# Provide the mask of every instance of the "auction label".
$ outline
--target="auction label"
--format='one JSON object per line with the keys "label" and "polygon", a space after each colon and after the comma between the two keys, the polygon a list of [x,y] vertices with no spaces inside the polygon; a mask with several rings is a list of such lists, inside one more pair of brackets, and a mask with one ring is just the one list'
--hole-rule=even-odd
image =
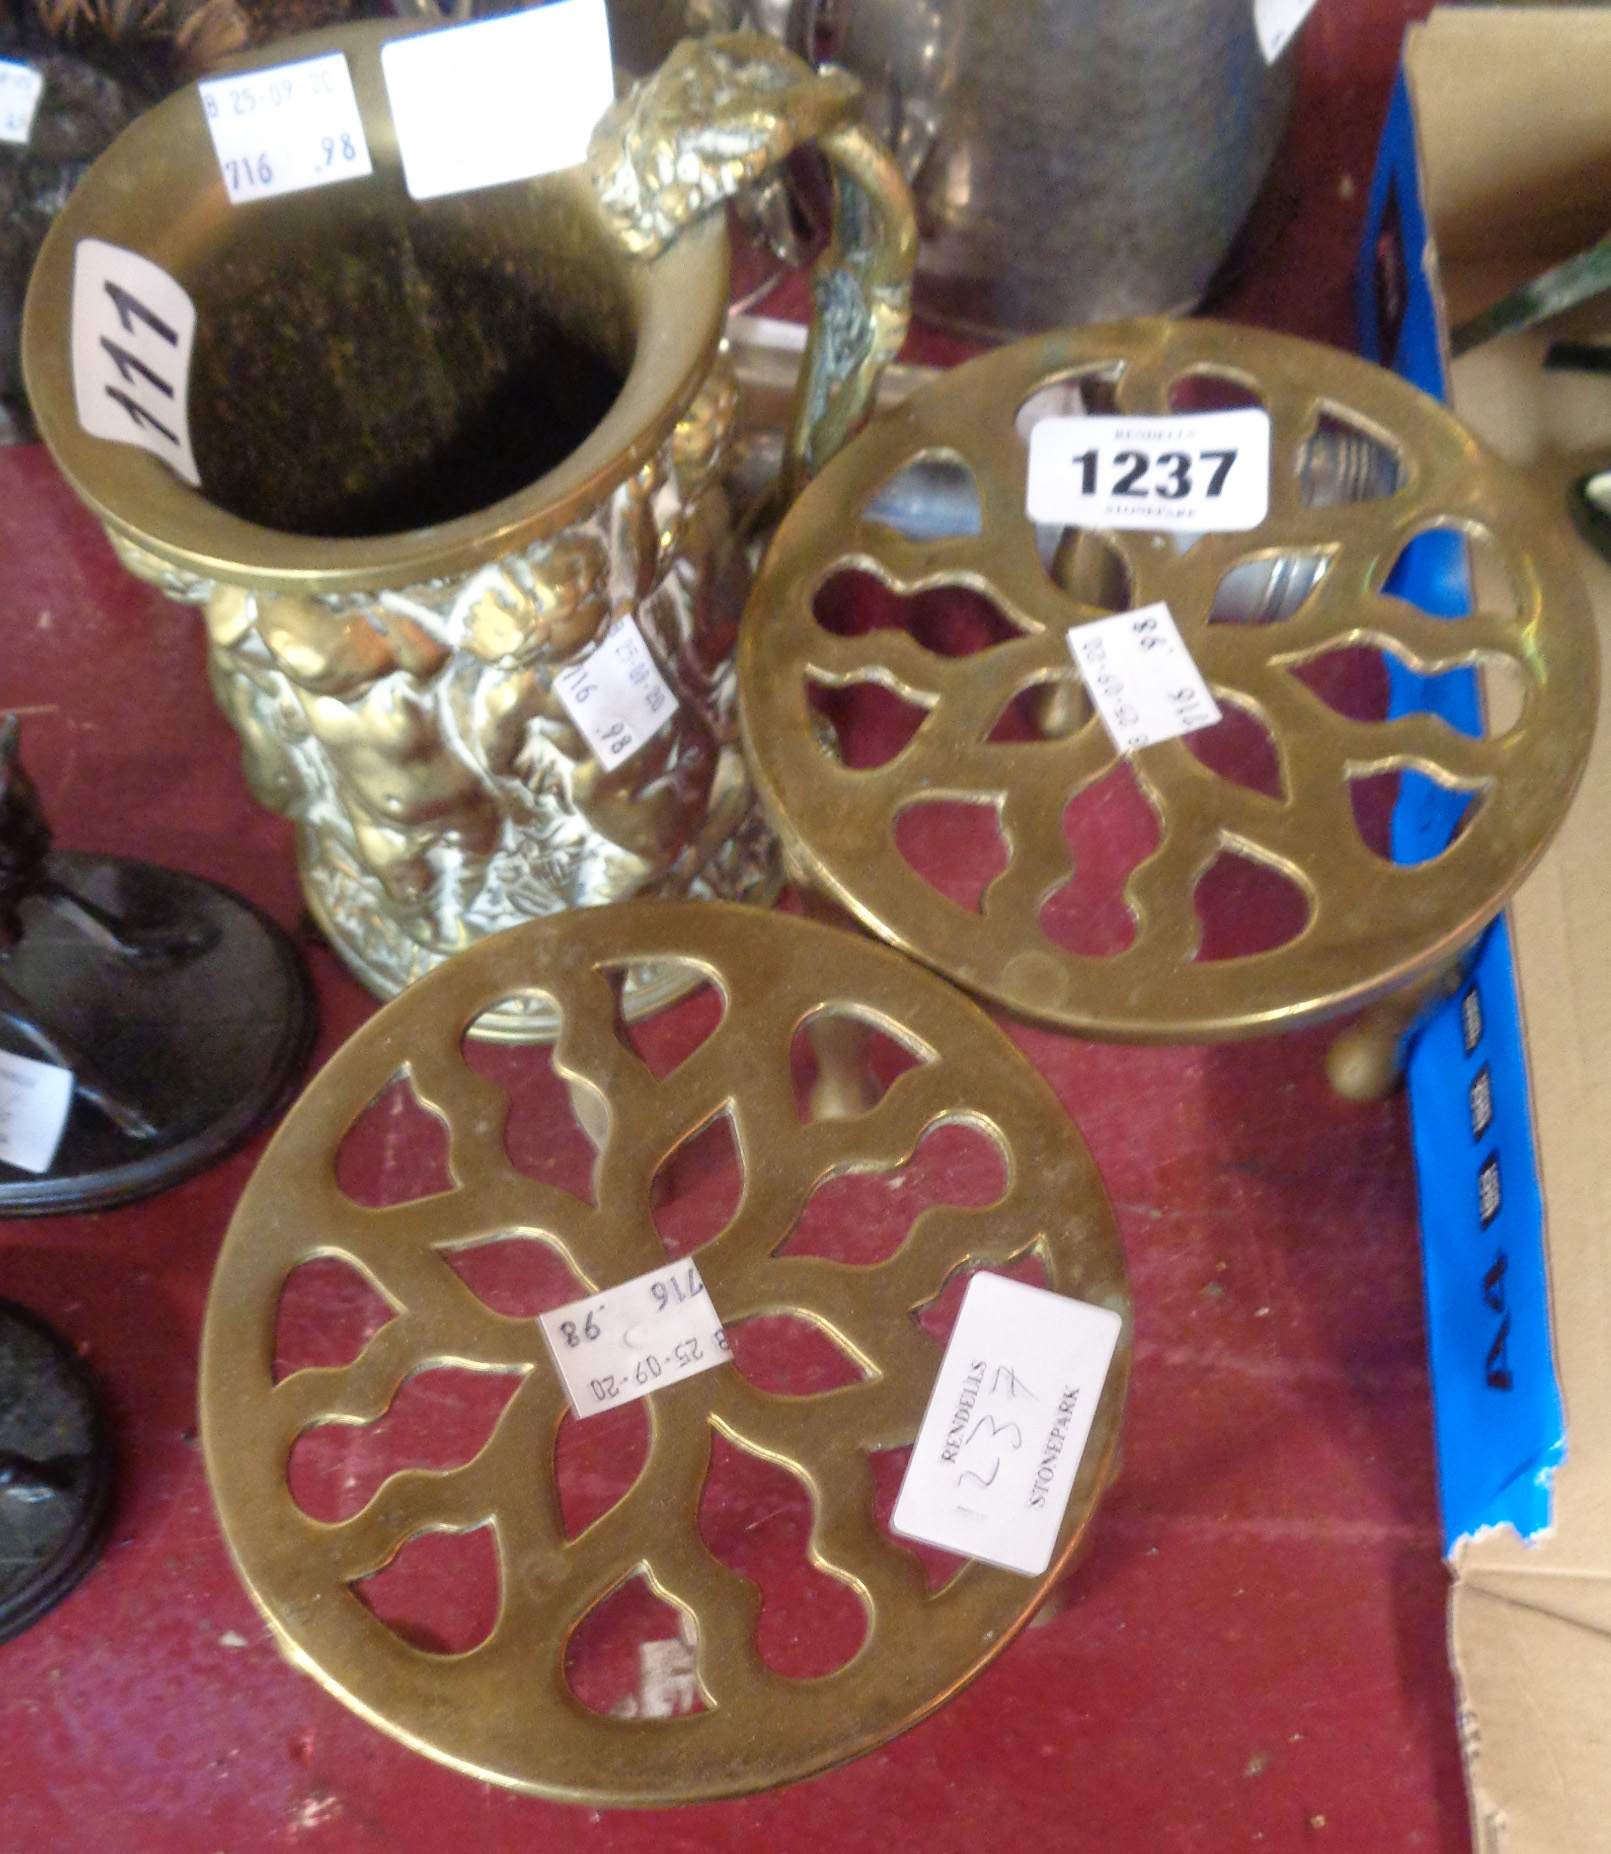
{"label": "auction label", "polygon": [[89,435],[143,447],[169,463],[187,483],[199,487],[200,479],[192,453],[187,414],[188,380],[196,318],[194,306],[184,288],[159,266],[137,253],[94,239],[80,239],[75,249],[71,331],[71,350],[76,409],[80,425]]}
{"label": "auction label", "polygon": [[1157,418],[1110,416],[1050,417],[1034,425],[1030,437],[1027,512],[1033,522],[1119,529],[1243,532],[1260,526],[1269,511],[1270,421],[1264,409],[1255,407]]}
{"label": "auction label", "polygon": [[229,199],[234,205],[368,176],[374,172],[345,54],[335,52],[267,69],[203,81],[197,85]]}
{"label": "auction label", "polygon": [[1050,1563],[1108,1369],[1122,1329],[1119,1313],[989,1273],[979,1273],[970,1283],[938,1374],[890,1521],[893,1532],[1030,1576],[1042,1575]]}
{"label": "auction label", "polygon": [[728,1341],[693,1261],[685,1259],[539,1317],[539,1322],[573,1411],[579,1418],[598,1414],[730,1360]]}
{"label": "auction label", "polygon": [[1126,753],[1214,725],[1222,714],[1183,642],[1167,605],[1161,603],[1070,628],[1066,635],[1069,648],[1088,691],[1116,747]]}
{"label": "auction label", "polygon": [[381,62],[409,195],[419,201],[514,182],[583,163],[593,130],[614,99],[614,74],[604,0],[551,0],[548,4],[471,23],[389,41],[382,49]]}
{"label": "auction label", "polygon": [[1273,64],[1290,42],[1316,4],[1316,0],[1253,0],[1253,23],[1263,55],[1267,63]]}
{"label": "auction label", "polygon": [[30,142],[35,114],[44,85],[43,75],[29,65],[12,61],[0,61],[0,142],[24,146]]}
{"label": "auction label", "polygon": [[620,764],[670,721],[679,704],[651,656],[634,620],[626,615],[613,625],[599,646],[582,662],[568,667],[554,676],[553,687],[599,762],[608,769]]}
{"label": "auction label", "polygon": [[75,1087],[72,1072],[40,1061],[0,1052],[0,1161],[36,1175],[48,1173],[67,1120]]}

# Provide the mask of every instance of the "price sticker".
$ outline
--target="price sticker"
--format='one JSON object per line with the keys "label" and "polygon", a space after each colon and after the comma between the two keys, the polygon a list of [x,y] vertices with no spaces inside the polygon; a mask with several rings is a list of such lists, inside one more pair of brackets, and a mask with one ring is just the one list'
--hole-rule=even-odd
{"label": "price sticker", "polygon": [[614,73],[604,0],[552,0],[547,4],[451,28],[392,40],[382,48],[381,61],[407,189],[412,199],[423,200],[513,182],[574,166],[585,160],[593,129],[614,98]]}
{"label": "price sticker", "polygon": [[1069,628],[1068,646],[1091,698],[1117,748],[1126,753],[1214,725],[1222,714],[1183,642],[1167,605],[1162,603]]}
{"label": "price sticker", "polygon": [[1253,0],[1253,18],[1255,31],[1266,63],[1273,64],[1294,37],[1318,0]]}
{"label": "price sticker", "polygon": [[539,1323],[574,1413],[587,1418],[729,1361],[729,1345],[694,1262],[685,1259],[540,1317]]}
{"label": "price sticker", "polygon": [[50,1171],[68,1116],[75,1087],[72,1072],[40,1061],[0,1052],[0,1161],[38,1176]]}
{"label": "price sticker", "polygon": [[1040,1576],[1049,1565],[1123,1322],[1119,1313],[985,1272],[971,1280],[937,1376],[890,1522],[893,1532],[1030,1576]]}
{"label": "price sticker", "polygon": [[25,147],[30,141],[35,114],[44,85],[43,75],[31,66],[13,61],[0,61],[0,141]]}
{"label": "price sticker", "polygon": [[229,200],[236,205],[368,176],[374,172],[345,54],[335,52],[267,69],[202,81],[197,86]]}
{"label": "price sticker", "polygon": [[71,349],[76,411],[82,430],[91,435],[144,448],[165,460],[188,484],[200,486],[188,428],[188,379],[196,319],[195,308],[184,288],[159,266],[137,253],[94,239],[80,239],[75,249],[71,323]]}
{"label": "price sticker", "polygon": [[1030,434],[1027,512],[1033,522],[1122,529],[1239,532],[1259,527],[1269,510],[1270,420],[1263,408],[1238,409],[1154,419],[1105,416],[1053,417],[1040,420]]}
{"label": "price sticker", "polygon": [[553,688],[599,762],[608,769],[620,764],[670,721],[679,704],[652,658],[633,618],[625,615],[613,625],[600,645],[583,662],[567,667],[554,677]]}

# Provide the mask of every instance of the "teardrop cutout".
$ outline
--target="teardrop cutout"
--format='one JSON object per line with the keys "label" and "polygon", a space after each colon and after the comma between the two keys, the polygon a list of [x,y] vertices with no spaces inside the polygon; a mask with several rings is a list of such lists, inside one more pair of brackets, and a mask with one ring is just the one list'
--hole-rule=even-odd
{"label": "teardrop cutout", "polygon": [[894,837],[897,851],[912,870],[945,899],[970,912],[979,913],[986,888],[1008,867],[1010,852],[995,803],[974,800],[918,799],[907,805],[897,816]]}
{"label": "teardrop cutout", "polygon": [[1280,752],[1272,733],[1257,714],[1222,696],[1220,722],[1182,737],[1186,748],[1202,765],[1222,779],[1278,800],[1285,796]]}
{"label": "teardrop cutout", "polygon": [[608,1130],[608,1109],[603,1097],[587,1084],[560,1075],[554,1068],[552,1045],[534,1043],[506,1044],[475,1038],[473,1025],[460,1048],[464,1061],[476,1073],[498,1086],[508,1099],[503,1146],[512,1165],[523,1174],[588,1203],[594,1202],[594,1170]]}
{"label": "teardrop cutout", "polygon": [[566,1646],[564,1675],[571,1692],[591,1712],[619,1719],[661,1720],[707,1709],[699,1681],[697,1628],[691,1615],[660,1596],[645,1573],[639,1572],[626,1579],[587,1612],[572,1631]]}
{"label": "teardrop cutout", "polygon": [[1128,761],[1120,760],[1101,778],[1077,792],[1065,808],[1062,822],[1073,869],[1071,879],[1054,890],[1043,904],[1039,917],[1042,930],[1053,943],[1081,956],[1112,957],[1126,950],[1134,940],[1137,924],[1123,896],[1124,886],[1135,869],[1156,852],[1161,836],[1160,818],[1142,790]]}
{"label": "teardrop cutout", "polygon": [[860,569],[841,568],[825,581],[815,596],[812,609],[816,622],[831,635],[855,638],[882,629],[905,630],[924,649],[946,658],[967,657],[1024,635],[991,600],[970,586],[954,584],[932,587],[911,595],[898,594],[875,575]]}
{"label": "teardrop cutout", "polygon": [[635,991],[676,993],[675,1001],[662,1008],[628,1019],[623,1001],[628,968],[611,964],[601,968],[616,992],[615,1034],[620,1042],[640,1058],[658,1080],[666,1080],[714,1034],[724,1019],[727,1001],[725,993],[706,968],[690,960],[663,958],[632,967]]}
{"label": "teardrop cutout", "polygon": [[418,1371],[402,1383],[383,1416],[372,1422],[329,1421],[313,1425],[298,1436],[290,1453],[287,1476],[291,1497],[309,1517],[326,1524],[340,1523],[364,1509],[389,1475],[408,1469],[444,1472],[467,1464],[481,1452],[523,1379],[524,1372],[495,1372],[445,1366]]}
{"label": "teardrop cutout", "polygon": [[909,699],[874,678],[861,678],[836,686],[809,679],[808,697],[814,716],[820,717],[815,737],[834,748],[830,757],[849,770],[872,770],[891,763],[911,742],[931,711],[927,706]]}
{"label": "teardrop cutout", "polygon": [[982,1210],[1001,1201],[1008,1187],[1009,1169],[1006,1153],[996,1139],[975,1123],[956,1122],[937,1125],[924,1134],[908,1162],[887,1171],[861,1170],[826,1179],[813,1190],[797,1222],[774,1253],[795,1256],[815,1256],[856,1266],[874,1266],[887,1260],[901,1248],[919,1214],[937,1204]]}
{"label": "teardrop cutout", "polygon": [[1300,937],[1312,915],[1309,897],[1292,877],[1259,859],[1228,849],[1221,851],[1199,878],[1192,895],[1203,931],[1195,959],[1206,962],[1248,957],[1276,950]]}
{"label": "teardrop cutout", "polygon": [[396,1310],[358,1266],[336,1256],[318,1256],[296,1266],[285,1281],[277,1308],[273,1373],[275,1383],[301,1369],[340,1367],[356,1361],[375,1334],[394,1316]]}
{"label": "teardrop cutout", "polygon": [[651,1436],[648,1406],[640,1399],[581,1420],[567,1410],[557,1432],[555,1446],[555,1472],[563,1526],[567,1538],[575,1539],[620,1502],[637,1482],[647,1459]]}
{"label": "teardrop cutout", "polygon": [[980,536],[983,527],[981,499],[973,471],[960,455],[944,448],[920,452],[880,486],[862,508],[863,519],[889,528],[916,542]]}
{"label": "teardrop cutout", "polygon": [[733,1221],[743,1197],[744,1173],[742,1158],[730,1113],[721,1112],[677,1145],[656,1170],[651,1188],[654,1222],[670,1260],[681,1259],[713,1239]]}
{"label": "teardrop cutout", "polygon": [[762,1602],[756,1630],[757,1649],[769,1670],[788,1679],[810,1679],[833,1673],[853,1659],[866,1638],[869,1616],[851,1585],[816,1562],[809,1552],[814,1513],[810,1493],[799,1478],[775,1462],[763,1459],[718,1434],[713,1436],[711,1461],[699,1507],[699,1532],[713,1556],[759,1588]]}
{"label": "teardrop cutout", "polygon": [[791,1397],[814,1396],[861,1383],[877,1375],[873,1369],[857,1360],[812,1319],[787,1313],[757,1316],[725,1325],[733,1362],[742,1376],[756,1389],[772,1395]]}
{"label": "teardrop cutout", "polygon": [[530,1319],[584,1297],[589,1290],[557,1251],[539,1237],[509,1236],[480,1241],[453,1249],[438,1248],[438,1252],[470,1290],[492,1311],[509,1318]]}
{"label": "teardrop cutout", "polygon": [[970,1263],[957,1268],[948,1276],[939,1293],[917,1310],[919,1325],[943,1348],[949,1339],[971,1278],[978,1272],[990,1272],[1035,1287],[1050,1288],[1050,1277],[1043,1259],[1035,1248],[1031,1247],[1005,1263]]}
{"label": "teardrop cutout", "polygon": [[873,1110],[900,1076],[921,1063],[934,1061],[936,1052],[907,1033],[898,1038],[881,1024],[847,1006],[829,1004],[807,1017],[796,1030],[789,1057],[797,1109],[803,1125],[819,1118],[844,1118]]}
{"label": "teardrop cutout", "polygon": [[350,1125],[338,1148],[335,1164],[336,1181],[345,1197],[368,1208],[385,1208],[417,1201],[453,1190],[454,1183],[449,1166],[449,1142],[446,1122],[420,1100],[406,1066],[398,1073]]}
{"label": "teardrop cutout", "polygon": [[412,1535],[383,1569],[349,1586],[371,1613],[410,1646],[436,1656],[470,1653],[491,1635],[501,1607],[501,1580],[495,1539],[490,1523],[466,1531],[432,1530]]}

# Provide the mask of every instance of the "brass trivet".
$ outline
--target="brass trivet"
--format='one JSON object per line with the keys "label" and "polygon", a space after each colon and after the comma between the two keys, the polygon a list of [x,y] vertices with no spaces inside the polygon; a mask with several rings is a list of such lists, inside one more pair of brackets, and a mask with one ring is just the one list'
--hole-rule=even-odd
{"label": "brass trivet", "polygon": [[[1382,370],[1317,344],[1214,324],[1149,321],[1050,335],[991,353],[924,389],[869,428],[809,489],[782,527],[749,604],[738,660],[746,743],[763,797],[795,868],[879,935],[990,1000],[1063,1028],[1126,1041],[1198,1041],[1274,1030],[1362,1005],[1438,972],[1494,916],[1559,824],[1582,771],[1596,713],[1597,647],[1585,597],[1560,526],[1511,469],[1483,450],[1440,406]],[[1270,518],[1253,534],[1203,535],[1184,553],[1165,534],[1104,533],[1130,575],[1130,608],[1165,600],[1215,696],[1263,722],[1280,758],[1280,798],[1217,777],[1178,739],[1133,754],[1133,772],[1161,825],[1158,845],[1124,886],[1135,938],[1111,958],[1069,952],[1042,932],[1040,908],[1072,873],[1060,819],[1069,800],[1113,768],[1117,752],[1097,718],[1030,743],[988,744],[987,736],[1014,696],[1070,676],[1067,628],[1109,610],[1074,597],[1075,572],[1043,566],[1024,508],[1027,455],[1014,415],[1044,385],[1083,380],[1095,389],[1089,410],[1162,415],[1176,386],[1251,389],[1273,419]],[[1420,673],[1508,661],[1524,689],[1519,718],[1499,736],[1474,740],[1428,714],[1375,723],[1342,718],[1289,672],[1340,647],[1377,645]],[[812,618],[814,593],[842,567],[865,569],[900,595],[953,584],[986,593],[1019,635],[972,656],[945,659],[899,629],[833,636]],[[1284,946],[1243,957],[1200,962],[1194,885],[1222,850],[1259,860],[1295,881],[1310,906],[1308,925]],[[896,850],[896,819],[917,798],[983,801],[995,806],[1011,858],[974,913],[939,896]],[[1349,779],[1408,767],[1483,798],[1467,828],[1446,853],[1420,866],[1392,866],[1365,846],[1351,811]],[[1513,583],[1516,609],[1438,619],[1381,591],[1410,538],[1440,526],[1485,543]],[[882,486],[918,457],[965,461],[979,490],[982,533],[914,543],[862,514]],[[839,687],[877,682],[929,711],[903,752],[877,769],[848,769],[813,722],[809,686]],[[1208,622],[1217,589],[1241,562],[1258,567],[1259,622]],[[1288,613],[1279,596],[1298,574],[1311,589]]]}
{"label": "brass trivet", "polygon": [[[217,1266],[202,1345],[200,1400],[208,1472],[222,1526],[243,1578],[292,1660],[379,1726],[429,1755],[495,1782],[592,1805],[659,1804],[730,1795],[795,1779],[864,1752],[927,1714],[1001,1650],[1069,1559],[1112,1469],[1129,1362],[1129,1325],[1102,1398],[1051,1570],[1037,1581],[971,1562],[932,1594],[919,1559],[878,1530],[869,1453],[913,1440],[941,1355],[914,1315],[961,1266],[1038,1254],[1054,1289],[1130,1311],[1114,1218],[1091,1158],[1048,1087],[972,1004],[884,948],[798,919],[720,904],[641,903],[565,914],[484,942],[427,977],[380,1013],[317,1077],[278,1134],[244,1194]],[[694,1256],[724,1323],[794,1310],[873,1368],[860,1384],[800,1398],[758,1392],[727,1364],[650,1396],[650,1453],[632,1491],[573,1541],[565,1538],[552,1471],[564,1399],[535,1322],[495,1315],[461,1283],[442,1253],[499,1234],[545,1240],[593,1290],[637,1276],[667,1259],[651,1217],[651,1182],[666,1155],[722,1111],[730,1113],[747,1180],[734,1221]],[[815,1504],[811,1557],[858,1589],[869,1625],[861,1650],[837,1673],[799,1681],[770,1672],[756,1649],[757,1589],[710,1555],[696,1523],[714,1432],[797,1473]],[[393,1476],[357,1516],[331,1526],[308,1519],[288,1493],[287,1460],[295,1437],[321,1420],[375,1421],[409,1374],[438,1363],[526,1373],[481,1454],[459,1470]],[[931,1208],[891,1259],[868,1267],[777,1255],[815,1185],[833,1175],[900,1166],[927,1129],[960,1121],[998,1139],[1006,1158],[1006,1195],[987,1209]],[[515,1170],[502,1143],[507,1099],[460,1059],[461,1036],[479,1013],[519,991],[542,991],[562,1013],[556,1069],[609,1106],[590,1205]],[[638,1571],[693,1621],[703,1711],[665,1720],[603,1718],[581,1706],[564,1681],[567,1638],[591,1608]],[[464,1530],[491,1521],[501,1572],[501,1612],[487,1641],[459,1657],[423,1653],[378,1622],[351,1589],[424,1529]],[[453,1191],[415,1204],[365,1210],[341,1194],[332,1165],[345,1131],[399,1071],[449,1126]],[[279,1293],[299,1261],[334,1254],[359,1267],[398,1310],[351,1365],[270,1378]],[[609,968],[673,957],[702,966],[726,999],[720,1027],[663,1081],[615,1033]],[[823,1009],[885,1032],[921,1058],[866,1112],[802,1121],[789,1066],[795,1031]],[[855,1037],[818,1035],[819,1061],[842,1060]]]}

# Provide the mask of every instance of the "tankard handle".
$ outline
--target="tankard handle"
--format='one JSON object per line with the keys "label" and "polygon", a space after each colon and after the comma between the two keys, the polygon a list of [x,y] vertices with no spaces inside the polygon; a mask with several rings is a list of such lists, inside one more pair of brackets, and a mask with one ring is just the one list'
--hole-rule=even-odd
{"label": "tankard handle", "polygon": [[765,34],[737,32],[682,41],[659,69],[612,105],[593,134],[588,160],[599,199],[618,242],[636,256],[656,257],[684,227],[784,161],[794,149],[814,139],[830,163],[835,188],[832,239],[812,271],[813,318],[791,414],[780,489],[784,506],[870,415],[880,373],[899,348],[908,324],[917,239],[911,193],[890,155],[858,123],[863,88],[851,75],[831,67],[819,72]]}

